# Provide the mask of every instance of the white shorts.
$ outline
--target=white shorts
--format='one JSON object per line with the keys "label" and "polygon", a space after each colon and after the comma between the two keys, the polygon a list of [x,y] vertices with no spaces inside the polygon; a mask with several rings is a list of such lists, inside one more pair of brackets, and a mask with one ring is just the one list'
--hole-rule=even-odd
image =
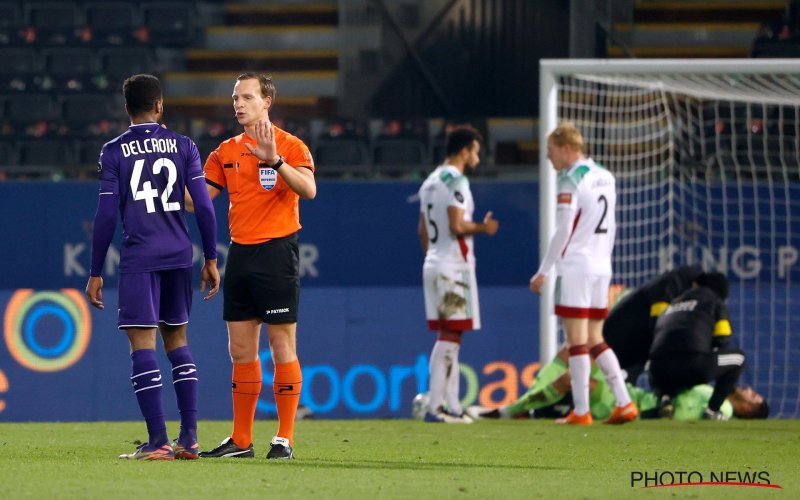
{"label": "white shorts", "polygon": [[474,265],[466,264],[447,263],[423,267],[423,279],[426,316],[429,328],[434,331],[445,329],[455,331],[476,330],[480,329],[480,317],[477,284]]}
{"label": "white shorts", "polygon": [[556,280],[555,289],[555,314],[560,317],[573,318],[606,319],[608,312],[608,296],[611,277],[606,275],[568,274],[570,275],[559,275]]}

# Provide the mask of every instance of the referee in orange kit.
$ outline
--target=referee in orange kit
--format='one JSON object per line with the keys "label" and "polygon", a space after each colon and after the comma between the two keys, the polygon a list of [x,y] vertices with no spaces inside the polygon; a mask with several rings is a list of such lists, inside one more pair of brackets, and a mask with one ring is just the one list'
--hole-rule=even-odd
{"label": "referee in orange kit", "polygon": [[262,385],[261,361],[258,356],[261,324],[265,323],[275,370],[273,384],[279,423],[277,434],[272,439],[267,459],[292,459],[294,422],[302,388],[302,374],[296,351],[296,334],[299,293],[299,273],[298,232],[301,227],[299,220],[299,198],[312,199],[316,196],[315,167],[308,147],[299,139],[273,125],[268,116],[275,97],[275,87],[270,77],[254,73],[244,73],[237,78],[232,95],[236,119],[245,132],[223,142],[210,155],[205,165],[207,189],[213,200],[226,187],[229,193],[229,225],[231,240],[223,286],[224,300],[224,319],[227,324],[230,357],[232,361],[233,432],[216,449],[200,453],[201,458],[235,457],[248,458],[254,456],[253,429],[256,408]]}

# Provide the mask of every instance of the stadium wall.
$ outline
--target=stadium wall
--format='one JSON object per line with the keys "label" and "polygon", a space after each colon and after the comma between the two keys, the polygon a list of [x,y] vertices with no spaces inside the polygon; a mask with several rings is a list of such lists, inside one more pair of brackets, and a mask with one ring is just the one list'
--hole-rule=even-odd
{"label": "stadium wall", "polygon": [[[434,337],[426,330],[421,285],[422,253],[416,233],[418,214],[417,183],[323,183],[314,202],[302,202],[301,262],[302,274],[299,345],[306,383],[302,402],[320,417],[408,417],[413,395],[427,387],[427,359]],[[116,328],[116,250],[112,250],[105,273],[104,312],[90,308],[84,298],[91,248],[91,227],[97,200],[97,185],[93,183],[0,183],[0,208],[3,212],[0,248],[3,256],[0,302],[5,334],[0,345],[0,421],[138,419],[138,409],[130,393],[128,343]],[[528,182],[493,182],[474,184],[479,218],[490,208],[501,221],[502,229],[494,239],[480,237],[476,243],[482,289],[484,332],[470,335],[463,357],[466,388],[473,399],[511,400],[530,382],[531,370],[520,373],[536,359],[537,300],[527,290],[527,281],[536,266],[536,184]],[[197,292],[190,323],[190,340],[200,371],[201,417],[217,419],[230,419],[230,367],[224,323],[221,318],[222,296],[204,303]],[[219,222],[220,266],[224,266],[227,240],[227,199],[215,201]],[[258,414],[265,418],[273,417],[271,391],[265,388]],[[164,398],[170,415],[176,415],[171,393]],[[189,224],[194,242],[199,243],[192,215]],[[268,352],[263,353],[266,371],[273,371]],[[119,249],[119,234],[112,245]],[[169,366],[162,354],[161,367]],[[199,262],[194,268],[199,281]]]}
{"label": "stadium wall", "polygon": [[[416,183],[322,183],[316,200],[302,203],[302,281],[299,344],[305,384],[301,402],[322,418],[385,418],[409,416],[412,397],[427,388],[427,362],[433,336],[426,331],[421,286],[421,252],[416,234],[417,216]],[[92,183],[0,183],[0,250],[3,256],[0,302],[4,334],[0,346],[0,421],[57,420],[127,420],[140,418],[128,381],[130,366],[126,339],[116,330],[116,278],[113,253],[105,277],[105,312],[89,308],[82,292],[87,276],[97,185]],[[477,206],[476,219],[491,209],[502,225],[495,238],[477,237],[476,248],[484,330],[468,334],[461,357],[466,403],[492,404],[511,401],[527,387],[538,364],[538,299],[527,290],[527,281],[538,264],[538,186],[532,182],[477,182],[473,185]],[[230,419],[230,370],[221,297],[204,303],[197,293],[190,323],[190,339],[200,371],[200,418]],[[218,238],[223,266],[227,238],[225,199],[215,203],[220,224]],[[737,265],[727,265],[736,298],[739,285],[748,288],[759,279],[738,274]],[[266,384],[257,415],[262,418],[274,418],[271,392]],[[789,380],[780,397],[797,399],[798,380]],[[167,388],[164,400],[169,415],[177,416],[171,391]],[[748,356],[755,357],[769,346],[747,345]],[[798,263],[787,265],[786,279],[797,279]],[[266,373],[273,371],[268,352],[262,352]],[[769,261],[776,256],[759,256],[757,249],[744,256]],[[771,325],[737,325],[733,328],[765,328]],[[792,288],[793,303],[800,303],[800,293]],[[160,354],[161,368],[169,367],[166,358]],[[200,241],[190,220],[193,240]]]}

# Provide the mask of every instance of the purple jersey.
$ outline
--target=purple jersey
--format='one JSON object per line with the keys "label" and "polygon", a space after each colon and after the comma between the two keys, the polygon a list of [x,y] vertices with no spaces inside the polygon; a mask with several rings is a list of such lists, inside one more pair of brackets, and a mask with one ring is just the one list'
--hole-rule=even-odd
{"label": "purple jersey", "polygon": [[[200,199],[193,181],[205,182],[198,150],[191,139],[152,123],[131,125],[128,131],[104,145],[99,159],[100,179],[100,201],[95,222],[96,237],[98,235],[98,223],[103,215],[108,220],[111,205],[102,203],[105,196],[107,200],[117,198],[123,226],[123,238],[120,253],[120,273],[152,271],[190,267],[192,263],[192,248],[185,216],[184,190],[187,186],[201,205],[210,204],[207,193],[201,190],[206,199]],[[104,237],[97,237],[93,243],[92,276],[99,276],[111,236],[102,231]],[[213,233],[207,222],[199,219],[206,258],[216,258],[214,235],[216,224],[212,211]]]}

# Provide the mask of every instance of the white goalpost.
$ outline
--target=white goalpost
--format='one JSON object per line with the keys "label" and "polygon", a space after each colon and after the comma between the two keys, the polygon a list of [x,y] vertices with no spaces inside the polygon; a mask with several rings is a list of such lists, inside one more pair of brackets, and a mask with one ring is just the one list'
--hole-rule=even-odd
{"label": "white goalpost", "polygon": [[[588,155],[607,167],[618,179],[617,221],[618,229],[613,259],[614,273],[612,284],[629,289],[676,265],[693,264],[728,274],[732,290],[728,301],[735,342],[747,353],[747,366],[741,382],[753,385],[770,403],[772,416],[800,418],[800,289],[795,285],[800,279],[800,59],[669,60],[542,60],[540,64],[540,251],[543,255],[555,229],[555,173],[546,157],[546,136],[560,121],[574,121],[586,139]],[[540,360],[550,360],[557,350],[559,334],[553,310],[553,280],[549,280],[540,302]]]}

